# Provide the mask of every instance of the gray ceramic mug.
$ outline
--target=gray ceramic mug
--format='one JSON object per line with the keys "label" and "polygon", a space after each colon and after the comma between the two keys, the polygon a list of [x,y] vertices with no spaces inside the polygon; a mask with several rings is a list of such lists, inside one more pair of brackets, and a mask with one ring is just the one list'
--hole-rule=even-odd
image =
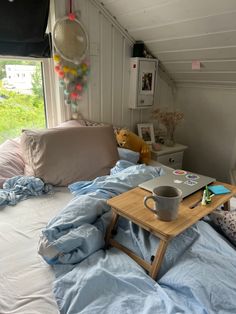
{"label": "gray ceramic mug", "polygon": [[[153,212],[157,215],[160,220],[167,221],[171,221],[176,219],[177,218],[179,205],[182,200],[182,192],[180,189],[170,186],[160,186],[153,189],[153,195],[144,197],[144,203],[145,207]],[[146,202],[151,199],[154,201],[154,208],[151,208]]]}

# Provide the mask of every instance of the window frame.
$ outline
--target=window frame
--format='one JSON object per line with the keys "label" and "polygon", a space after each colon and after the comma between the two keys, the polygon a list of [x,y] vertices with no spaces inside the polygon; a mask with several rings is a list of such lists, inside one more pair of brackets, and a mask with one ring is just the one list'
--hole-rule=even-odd
{"label": "window frame", "polygon": [[56,126],[62,122],[69,119],[71,115],[70,109],[65,107],[64,102],[64,96],[60,88],[59,83],[54,71],[54,62],[52,58],[37,58],[27,57],[5,56],[0,56],[0,60],[30,60],[37,61],[41,62],[42,76],[43,87],[44,93],[44,102],[45,114],[46,126],[50,128]]}
{"label": "window frame", "polygon": [[[6,56],[0,55],[0,59],[27,60],[42,61],[42,74],[44,93],[45,114],[46,120],[46,126],[50,128],[50,127],[54,127],[63,122],[67,120],[71,119],[72,115],[71,107],[65,105],[64,94],[62,88],[60,88],[58,78],[54,70],[54,62],[53,58],[38,58],[28,57]],[[55,23],[56,17],[56,9],[58,9],[58,6],[56,6],[55,0],[50,0],[50,8],[48,22],[47,32],[52,32],[52,27]],[[52,49],[52,55],[53,53],[53,47]]]}
{"label": "window frame", "polygon": [[50,59],[41,59],[42,63],[43,78],[44,92],[44,97],[47,122],[47,127],[54,127],[64,121],[69,119],[71,115],[70,110],[64,104],[64,95],[59,85],[59,82],[54,70],[54,62],[52,58]]}

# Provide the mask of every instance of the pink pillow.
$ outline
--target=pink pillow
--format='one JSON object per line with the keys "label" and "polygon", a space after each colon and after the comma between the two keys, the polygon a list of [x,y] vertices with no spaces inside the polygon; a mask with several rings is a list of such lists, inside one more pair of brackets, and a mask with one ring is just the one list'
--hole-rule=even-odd
{"label": "pink pillow", "polygon": [[15,140],[8,140],[6,141],[0,145],[0,187],[1,189],[5,180],[14,176],[21,175],[25,174],[24,173],[24,161],[23,161],[20,147],[20,143],[19,143]]}

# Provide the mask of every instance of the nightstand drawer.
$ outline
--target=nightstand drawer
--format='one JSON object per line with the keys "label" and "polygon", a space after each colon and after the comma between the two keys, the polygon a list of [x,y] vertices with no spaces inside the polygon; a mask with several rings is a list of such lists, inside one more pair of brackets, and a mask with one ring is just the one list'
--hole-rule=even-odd
{"label": "nightstand drawer", "polygon": [[168,154],[160,156],[158,156],[157,161],[165,165],[176,169],[178,168],[182,168],[183,152],[175,152],[177,153]]}

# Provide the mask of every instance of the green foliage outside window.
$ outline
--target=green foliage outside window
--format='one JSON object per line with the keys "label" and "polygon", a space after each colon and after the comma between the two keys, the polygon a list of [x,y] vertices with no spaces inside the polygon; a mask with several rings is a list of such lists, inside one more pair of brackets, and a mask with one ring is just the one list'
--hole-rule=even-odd
{"label": "green foliage outside window", "polygon": [[38,62],[36,65],[36,70],[33,75],[32,78],[32,90],[34,95],[39,97],[43,99],[43,94],[42,79],[41,66]]}
{"label": "green foliage outside window", "polygon": [[[4,77],[4,70],[6,61],[0,61],[0,143],[4,142],[7,139],[16,137],[20,135],[23,128],[45,128],[45,115],[42,82],[41,70],[41,66],[39,62],[33,65],[36,65],[36,70],[32,78],[32,94],[22,94],[15,91],[10,91],[2,87],[1,81]],[[17,61],[17,63],[7,61],[7,64],[32,64],[32,62],[24,61]],[[1,66],[3,62],[4,66]]]}

